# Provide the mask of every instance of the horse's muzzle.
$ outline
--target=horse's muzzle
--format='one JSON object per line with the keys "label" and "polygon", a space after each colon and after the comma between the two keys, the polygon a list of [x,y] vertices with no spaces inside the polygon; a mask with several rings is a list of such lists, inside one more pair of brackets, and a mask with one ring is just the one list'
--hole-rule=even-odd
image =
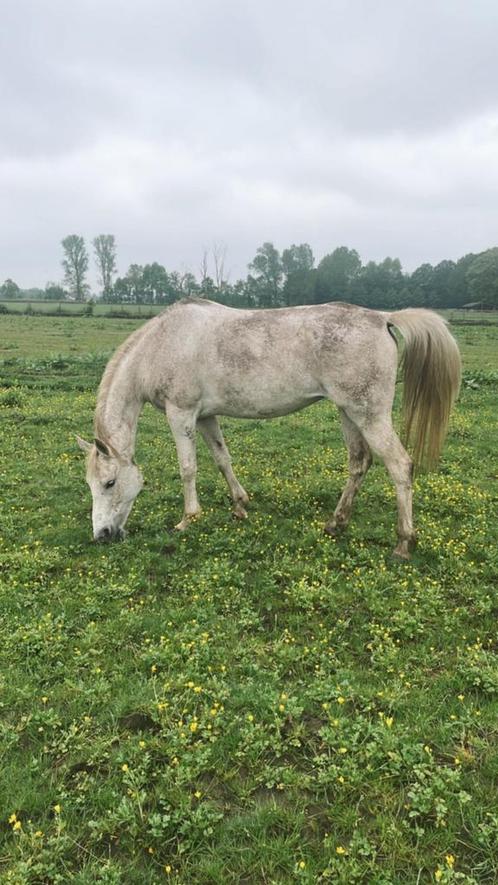
{"label": "horse's muzzle", "polygon": [[98,543],[107,543],[116,540],[120,541],[124,539],[125,533],[123,529],[119,528],[117,529],[113,529],[109,527],[105,527],[99,531],[97,535],[94,536],[94,540]]}

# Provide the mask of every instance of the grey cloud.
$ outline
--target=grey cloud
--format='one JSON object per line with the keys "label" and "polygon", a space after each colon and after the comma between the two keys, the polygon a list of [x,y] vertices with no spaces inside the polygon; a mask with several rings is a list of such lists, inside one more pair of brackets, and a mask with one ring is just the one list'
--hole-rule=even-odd
{"label": "grey cloud", "polygon": [[6,9],[0,39],[0,93],[3,125],[0,132],[0,191],[1,195],[0,280],[12,275],[22,285],[40,284],[60,274],[60,239],[69,232],[81,232],[89,239],[101,230],[116,233],[122,272],[131,261],[159,260],[171,267],[197,268],[203,248],[220,239],[226,243],[233,276],[242,273],[261,241],[271,239],[282,249],[291,242],[309,241],[318,256],[342,243],[357,247],[365,259],[398,255],[406,267],[492,246],[496,228],[493,212],[498,194],[498,58],[495,51],[498,23],[498,7],[487,0],[422,3],[323,0],[241,4],[219,0],[120,2],[116,0],[38,3],[20,0]]}

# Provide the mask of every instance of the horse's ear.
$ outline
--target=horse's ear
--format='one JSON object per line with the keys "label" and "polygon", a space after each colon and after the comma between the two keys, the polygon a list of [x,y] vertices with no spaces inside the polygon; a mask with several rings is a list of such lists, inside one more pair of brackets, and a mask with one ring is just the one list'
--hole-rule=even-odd
{"label": "horse's ear", "polygon": [[92,444],[83,439],[77,435],[76,438],[78,444],[81,449],[85,452],[90,452],[92,448]]}
{"label": "horse's ear", "polygon": [[100,440],[96,438],[94,440],[96,448],[97,448],[98,452],[99,453],[107,457],[110,457],[110,452],[106,444]]}

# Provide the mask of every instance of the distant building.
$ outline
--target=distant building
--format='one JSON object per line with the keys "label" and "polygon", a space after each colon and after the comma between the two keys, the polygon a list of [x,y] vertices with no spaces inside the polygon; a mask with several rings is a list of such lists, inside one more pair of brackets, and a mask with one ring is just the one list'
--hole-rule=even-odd
{"label": "distant building", "polygon": [[474,302],[470,302],[462,305],[462,309],[467,310],[491,310],[493,309],[492,305],[486,303],[482,301],[478,301]]}

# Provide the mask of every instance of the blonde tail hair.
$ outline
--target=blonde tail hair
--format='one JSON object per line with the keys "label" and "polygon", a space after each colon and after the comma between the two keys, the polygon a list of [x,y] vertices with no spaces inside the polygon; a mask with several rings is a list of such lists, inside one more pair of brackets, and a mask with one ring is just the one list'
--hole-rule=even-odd
{"label": "blonde tail hair", "polygon": [[403,413],[406,443],[412,442],[413,458],[416,465],[431,468],[437,463],[447,432],[451,409],[459,391],[461,378],[461,360],[458,347],[443,318],[433,311],[422,309],[406,309],[389,313],[389,320],[402,334],[405,346],[401,364],[404,376]]}

